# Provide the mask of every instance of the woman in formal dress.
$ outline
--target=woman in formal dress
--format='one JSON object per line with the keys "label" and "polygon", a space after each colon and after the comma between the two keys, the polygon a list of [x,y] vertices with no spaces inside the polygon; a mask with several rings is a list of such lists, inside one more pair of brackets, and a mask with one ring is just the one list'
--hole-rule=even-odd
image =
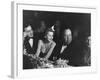
{"label": "woman in formal dress", "polygon": [[50,28],[46,30],[45,34],[44,39],[38,41],[38,45],[37,50],[35,56],[38,57],[39,57],[45,60],[48,60],[51,55],[53,50],[56,45],[56,44],[53,40],[54,31]]}

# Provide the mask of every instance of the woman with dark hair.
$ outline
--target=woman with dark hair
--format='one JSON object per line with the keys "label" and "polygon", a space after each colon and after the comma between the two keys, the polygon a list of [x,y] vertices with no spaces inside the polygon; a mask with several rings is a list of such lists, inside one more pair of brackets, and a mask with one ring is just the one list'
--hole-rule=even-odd
{"label": "woman with dark hair", "polygon": [[45,35],[43,40],[39,40],[38,43],[37,51],[36,52],[35,56],[38,57],[45,59],[43,60],[48,60],[51,55],[54,48],[56,44],[53,40],[54,31],[50,28],[46,30]]}

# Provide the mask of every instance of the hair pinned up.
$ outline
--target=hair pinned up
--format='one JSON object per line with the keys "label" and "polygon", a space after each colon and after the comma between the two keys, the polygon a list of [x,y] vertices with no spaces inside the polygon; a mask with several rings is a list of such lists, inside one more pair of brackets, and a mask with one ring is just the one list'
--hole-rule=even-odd
{"label": "hair pinned up", "polygon": [[51,29],[53,28],[49,28],[45,31],[45,35],[49,32],[53,32],[54,34],[54,30]]}

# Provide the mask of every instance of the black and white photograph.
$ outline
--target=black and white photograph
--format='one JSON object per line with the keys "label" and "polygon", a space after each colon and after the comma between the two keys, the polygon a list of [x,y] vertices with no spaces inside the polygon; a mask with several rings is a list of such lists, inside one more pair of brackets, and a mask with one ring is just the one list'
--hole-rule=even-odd
{"label": "black and white photograph", "polygon": [[23,36],[22,40],[23,44],[23,52],[22,56],[23,62],[23,68],[24,70],[31,69],[37,69],[54,68],[58,68],[77,67],[86,67],[86,66],[90,67],[91,65],[91,13],[73,12],[50,11],[34,10],[27,10],[23,9],[23,15],[22,13],[23,19],[22,17],[23,21],[23,30],[22,34]]}
{"label": "black and white photograph", "polygon": [[13,12],[14,18],[12,18],[12,32],[13,40],[12,40],[14,44],[12,47],[13,48],[12,55],[12,76],[15,77],[27,77],[38,76],[55,75],[59,75],[66,74],[64,75],[75,73],[88,73],[95,72],[96,70],[96,62],[95,43],[95,38],[96,22],[96,8],[86,7],[82,7],[76,6],[78,7],[72,6],[67,6],[60,5],[62,6],[52,5],[43,5],[27,3],[19,3],[15,2],[12,7],[14,11]]}

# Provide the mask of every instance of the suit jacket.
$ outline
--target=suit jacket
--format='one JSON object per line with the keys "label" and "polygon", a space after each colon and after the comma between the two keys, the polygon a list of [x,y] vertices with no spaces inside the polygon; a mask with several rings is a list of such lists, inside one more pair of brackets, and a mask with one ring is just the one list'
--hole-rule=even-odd
{"label": "suit jacket", "polygon": [[71,53],[72,55],[72,44],[67,45],[67,46],[62,53],[60,53],[62,48],[63,42],[62,41],[58,41],[60,42],[56,43],[56,47],[54,49],[52,54],[50,58],[50,60],[53,60],[53,57],[57,57],[57,59],[61,58],[62,59],[68,59],[69,61],[70,57]]}
{"label": "suit jacket", "polygon": [[[36,38],[31,38],[32,39],[33,39],[33,44],[32,48],[29,42],[30,39],[29,37],[26,37],[24,41],[24,45],[23,43],[25,49],[27,50],[25,51],[29,54],[35,54],[37,46],[37,42],[38,40]],[[36,65],[35,67],[31,61],[31,58],[28,56],[23,54],[23,69],[29,69],[36,68]]]}
{"label": "suit jacket", "polygon": [[79,43],[79,42],[74,41],[76,42],[73,41],[68,45],[67,46],[62,53],[60,53],[61,51],[61,47],[62,49],[63,42],[59,41],[61,42],[58,42],[53,52],[53,54],[51,60],[53,60],[53,57],[57,57],[58,60],[59,58],[69,60],[69,63],[68,64],[72,66],[78,66],[82,65],[82,49],[81,49],[82,47]]}
{"label": "suit jacket", "polygon": [[28,37],[26,37],[24,41],[24,48],[25,48],[27,53],[30,54],[35,54],[37,46],[37,40],[33,38],[30,39],[33,39],[33,44],[32,48],[29,42],[30,38]]}
{"label": "suit jacket", "polygon": [[58,54],[57,52],[58,55],[57,56],[58,58],[70,60],[72,52],[72,45],[71,44],[67,45],[67,47],[62,51],[64,52],[60,53],[63,45],[64,45],[62,42],[61,43],[58,47]]}

